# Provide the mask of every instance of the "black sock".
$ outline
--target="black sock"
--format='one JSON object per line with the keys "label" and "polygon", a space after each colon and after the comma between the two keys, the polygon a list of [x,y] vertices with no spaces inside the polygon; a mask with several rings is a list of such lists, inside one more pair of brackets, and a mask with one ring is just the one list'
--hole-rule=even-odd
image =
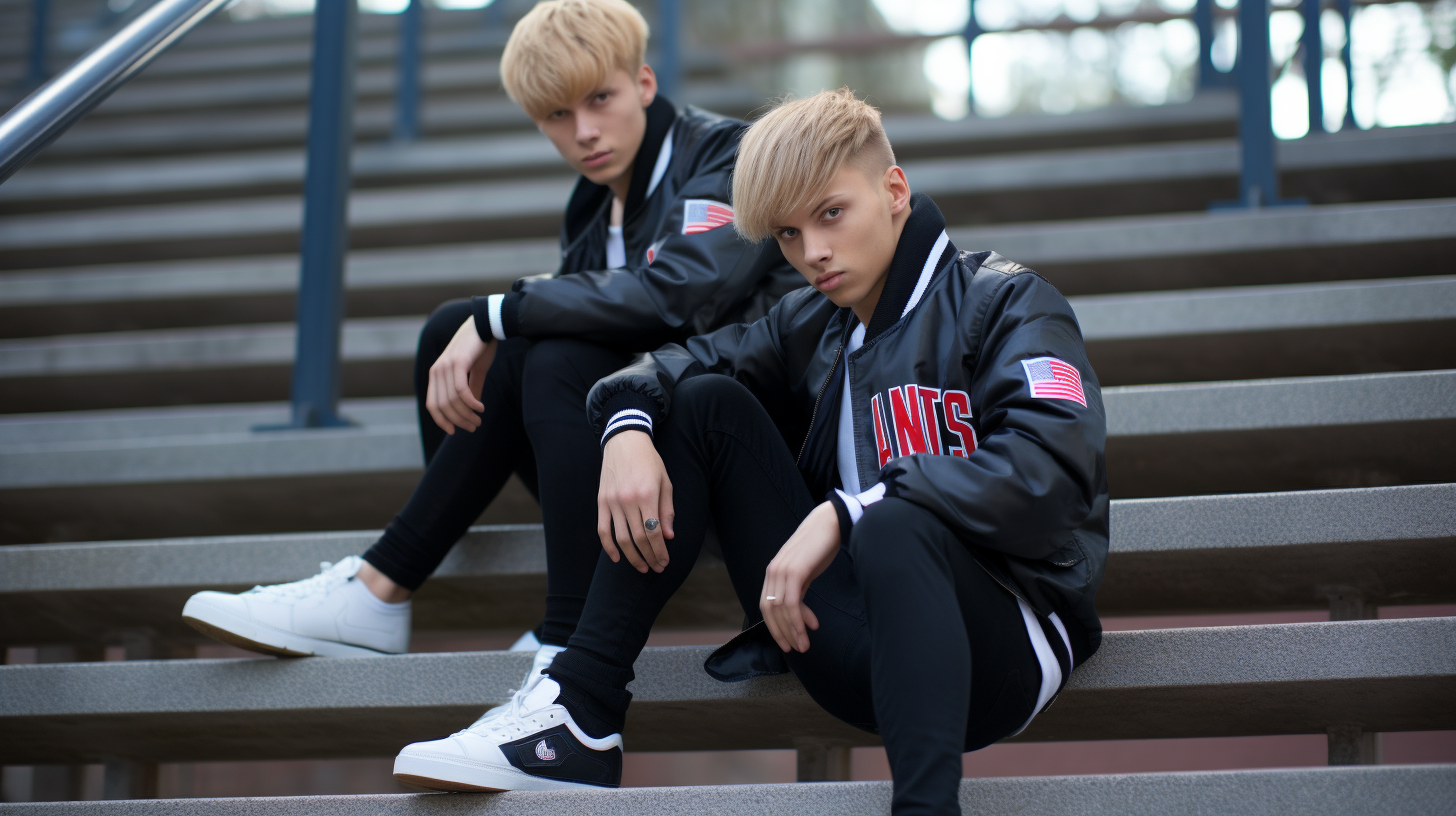
{"label": "black sock", "polygon": [[635,676],[631,669],[614,667],[577,649],[569,649],[558,654],[545,672],[556,681],[561,690],[556,702],[564,706],[578,725],[590,736],[599,739],[621,731],[625,722],[625,714],[632,696],[625,687]]}

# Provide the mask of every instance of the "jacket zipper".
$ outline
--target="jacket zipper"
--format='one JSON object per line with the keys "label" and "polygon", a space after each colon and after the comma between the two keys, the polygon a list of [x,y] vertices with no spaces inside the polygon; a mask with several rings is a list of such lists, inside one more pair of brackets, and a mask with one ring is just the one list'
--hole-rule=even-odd
{"label": "jacket zipper", "polygon": [[837,370],[837,366],[845,346],[841,345],[836,351],[829,374],[820,388],[811,413],[811,419],[809,428],[796,459],[796,465],[802,464],[802,458],[807,448],[807,444],[811,436],[817,416],[817,412],[823,397]]}

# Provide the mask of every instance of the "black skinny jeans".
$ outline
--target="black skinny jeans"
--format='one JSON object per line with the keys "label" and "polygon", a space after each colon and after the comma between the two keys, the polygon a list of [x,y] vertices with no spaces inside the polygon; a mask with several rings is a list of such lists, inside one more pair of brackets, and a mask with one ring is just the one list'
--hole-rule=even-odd
{"label": "black skinny jeans", "polygon": [[[787,654],[788,664],[813,699],[838,719],[882,734],[894,778],[894,814],[957,814],[962,751],[976,750],[1016,731],[1032,713],[1042,676],[1015,598],[977,564],[964,544],[928,510],[898,498],[871,504],[852,532],[850,545],[810,587],[806,601],[821,625],[809,632],[810,650]],[[745,387],[725,376],[709,375],[687,379],[676,388],[671,415],[657,428],[656,443],[674,487],[675,538],[668,542],[670,563],[663,573],[642,573],[600,555],[581,624],[547,672],[562,683],[564,700],[581,725],[620,730],[630,696],[625,688],[655,618],[692,569],[710,521],[719,533],[725,563],[744,611],[756,622],[766,566],[816,503],[795,466],[793,455],[764,410]]]}
{"label": "black skinny jeans", "polygon": [[438,307],[422,331],[413,374],[426,470],[412,497],[363,558],[401,586],[417,591],[515,472],[542,505],[547,550],[548,590],[541,640],[563,646],[579,621],[600,549],[596,528],[596,500],[601,461],[600,445],[585,416],[586,394],[596,381],[626,365],[630,356],[575,340],[557,339],[534,342],[516,337],[500,343],[482,388],[482,425],[473,432],[459,430],[448,436],[434,422],[425,407],[429,370],[471,312],[470,301],[453,301]]}

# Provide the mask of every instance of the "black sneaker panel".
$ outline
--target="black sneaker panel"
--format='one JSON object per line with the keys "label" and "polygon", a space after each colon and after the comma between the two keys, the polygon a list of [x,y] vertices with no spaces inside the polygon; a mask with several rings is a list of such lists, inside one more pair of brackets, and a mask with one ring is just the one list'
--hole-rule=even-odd
{"label": "black sneaker panel", "polygon": [[613,787],[619,787],[622,774],[622,750],[614,747],[604,751],[591,749],[580,742],[567,726],[563,724],[512,742],[501,744],[500,749],[511,765],[529,775],[558,780]]}

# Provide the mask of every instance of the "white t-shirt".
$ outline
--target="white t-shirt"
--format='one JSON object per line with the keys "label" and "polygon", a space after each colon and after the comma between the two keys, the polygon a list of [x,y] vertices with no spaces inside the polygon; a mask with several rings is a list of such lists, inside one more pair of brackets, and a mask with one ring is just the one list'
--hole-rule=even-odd
{"label": "white t-shirt", "polygon": [[608,226],[608,236],[606,246],[606,265],[608,269],[618,269],[626,266],[626,254],[622,226]]}

